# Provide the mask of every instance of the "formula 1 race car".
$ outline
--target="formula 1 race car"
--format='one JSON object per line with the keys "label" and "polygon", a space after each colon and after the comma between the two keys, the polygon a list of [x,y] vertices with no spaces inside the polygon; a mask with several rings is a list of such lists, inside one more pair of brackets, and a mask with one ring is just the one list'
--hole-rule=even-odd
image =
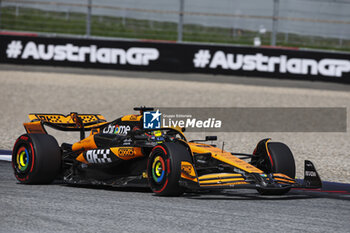
{"label": "formula 1 race car", "polygon": [[[322,183],[318,174],[310,161],[305,160],[305,177],[302,182],[295,180],[295,163],[292,152],[285,144],[264,139],[259,142],[252,154],[231,153],[217,147],[212,142],[208,144],[203,142],[218,140],[216,136],[208,136],[203,140],[196,140],[188,141],[183,133],[184,128],[165,128],[147,129],[143,123],[144,114],[154,108],[141,107],[136,109],[140,114],[127,115],[110,122],[106,121],[102,115],[94,114],[82,114],[72,113],[66,116],[59,114],[29,114],[30,122],[24,124],[27,133],[20,136],[15,143],[12,154],[12,164],[16,178],[20,183],[31,184],[48,184],[58,179],[68,184],[86,184],[107,185],[115,187],[134,186],[150,187],[155,194],[165,196],[177,196],[187,192],[215,189],[247,188],[256,189],[260,194],[278,195],[287,193],[291,188],[320,188]],[[59,146],[55,138],[47,133],[44,126],[48,126],[58,130],[80,132],[80,141],[73,144],[63,143]],[[85,131],[90,131],[90,135],[85,138]]]}

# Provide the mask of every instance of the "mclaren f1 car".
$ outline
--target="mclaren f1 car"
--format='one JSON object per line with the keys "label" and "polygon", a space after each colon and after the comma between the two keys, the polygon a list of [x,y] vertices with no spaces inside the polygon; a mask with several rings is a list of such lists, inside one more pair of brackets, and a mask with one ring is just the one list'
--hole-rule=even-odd
{"label": "mclaren f1 car", "polygon": [[[165,196],[177,196],[187,192],[194,192],[202,190],[239,188],[250,189],[255,189],[262,194],[278,195],[287,193],[291,188],[320,188],[322,183],[319,176],[311,162],[306,160],[305,165],[304,180],[295,180],[296,169],[292,152],[285,144],[264,139],[259,142],[252,154],[237,153],[225,151],[212,143],[218,138],[211,135],[202,140],[196,140],[188,141],[183,132],[184,128],[165,128],[147,129],[143,124],[144,113],[154,108],[141,107],[133,109],[141,113],[123,116],[113,121],[107,122],[103,116],[98,114],[82,114],[72,113],[68,115],[56,114],[29,114],[30,122],[24,124],[27,133],[20,136],[15,143],[12,155],[12,163],[15,176],[20,183],[29,184],[47,184],[57,180],[73,185],[86,184],[106,185],[115,187],[134,186],[143,186],[150,187],[155,194]],[[72,144],[66,143],[58,144],[57,140],[46,132],[46,126],[63,131],[80,131],[80,140]],[[89,137],[84,135],[89,130]]]}

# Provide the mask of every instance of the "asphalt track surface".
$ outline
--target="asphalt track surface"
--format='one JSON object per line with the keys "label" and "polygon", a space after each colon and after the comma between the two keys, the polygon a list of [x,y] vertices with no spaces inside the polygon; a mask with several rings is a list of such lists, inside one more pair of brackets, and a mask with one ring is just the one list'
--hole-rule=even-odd
{"label": "asphalt track surface", "polygon": [[186,194],[180,197],[159,197],[154,195],[147,189],[123,189],[96,187],[73,187],[58,183],[47,185],[23,185],[16,182],[9,162],[0,161],[0,232],[107,232],[349,232],[350,226],[350,195],[318,192],[307,192],[300,190],[291,191],[288,195],[280,196],[259,196],[255,190],[228,190],[221,192],[194,194]]}
{"label": "asphalt track surface", "polygon": [[[0,161],[0,232],[160,232],[350,232],[350,194],[349,186],[340,184],[333,189],[307,191],[303,190],[294,190],[283,196],[261,196],[254,190],[226,190],[222,192],[195,194],[186,194],[181,197],[156,197],[148,189],[121,189],[97,187],[72,187],[57,182],[50,185],[19,185],[14,177],[10,163]],[[211,81],[216,88],[215,81],[225,84],[221,91],[234,104],[255,105],[257,99],[264,98],[264,103],[272,103],[277,96],[282,106],[296,105],[309,106],[349,106],[349,86],[336,84],[260,79],[245,79],[214,76],[218,79],[213,81],[211,76],[154,74],[120,72],[119,76],[133,78],[141,85],[146,85],[144,77],[149,80],[151,93],[142,99],[158,105],[154,98],[160,98],[160,93],[151,88],[152,83],[159,84],[162,88],[167,87],[161,76],[171,79],[181,80],[197,81],[204,83],[191,88],[192,99],[198,103],[214,105],[216,100],[214,96],[220,92],[212,92],[213,97],[202,99],[198,98],[209,91],[201,92],[199,88],[205,88]],[[327,176],[335,181],[340,177],[344,178],[343,182],[349,183],[348,158],[349,133],[332,133],[319,136],[312,134],[297,134],[298,138],[291,138],[291,134],[275,134],[297,151],[297,162],[302,163],[302,159],[312,159],[321,173],[321,178]],[[1,105],[2,112],[7,111],[9,116],[4,116],[1,128],[1,149],[10,149],[16,135],[24,130],[19,126],[25,118],[19,115],[32,109],[45,109],[52,112],[54,108],[65,112],[70,109],[65,106],[58,108],[55,101],[36,98],[49,96],[34,86],[29,85],[35,92],[24,98],[18,94],[27,92],[24,86],[14,86],[14,81],[3,78],[2,96],[10,103],[23,104],[23,109]],[[73,73],[80,74],[85,70],[70,69],[6,66],[1,66],[0,70],[20,70],[28,72],[28,76],[24,74],[17,80],[23,85],[28,85],[30,72],[59,73],[68,86],[70,81],[64,75]],[[263,136],[247,134],[240,137],[234,134],[225,136],[233,141],[239,151],[248,146],[253,147],[257,140]],[[118,95],[124,103],[119,113],[125,112],[134,105],[143,103],[140,99],[133,99]],[[94,97],[101,97],[107,93],[112,96],[117,93],[126,94],[124,89],[113,86],[107,86],[105,92]],[[80,97],[73,93],[71,88],[66,88],[60,97],[65,101]],[[76,77],[80,79],[85,92],[100,90],[97,82],[94,88],[89,87],[83,79]],[[172,82],[167,94],[171,97],[175,96],[171,89],[180,90],[179,83]],[[341,163],[335,163],[327,157],[329,153],[325,150],[330,147],[334,152],[331,156],[339,159]],[[49,84],[40,81],[43,86],[53,93],[57,88],[53,82]],[[108,76],[109,71],[99,71],[91,70],[89,74]],[[115,79],[126,88],[131,88],[126,79]],[[82,111],[90,110],[71,101],[71,105]],[[105,106],[93,105],[93,109],[103,110]],[[33,73],[39,81],[43,74]],[[112,85],[112,81],[102,78],[103,82]],[[228,96],[231,91],[236,91],[239,95]],[[107,111],[107,116],[112,116],[116,113]],[[172,104],[170,100],[162,100],[167,104]],[[333,144],[324,146],[326,140]],[[334,174],[334,166],[340,168]],[[277,88],[271,90],[263,85]],[[185,98],[180,98],[186,107]],[[326,187],[334,184],[326,182]],[[32,106],[25,105],[34,101]],[[13,88],[9,94],[7,88]],[[111,72],[111,77],[117,74]],[[110,103],[109,99],[102,100]]]}

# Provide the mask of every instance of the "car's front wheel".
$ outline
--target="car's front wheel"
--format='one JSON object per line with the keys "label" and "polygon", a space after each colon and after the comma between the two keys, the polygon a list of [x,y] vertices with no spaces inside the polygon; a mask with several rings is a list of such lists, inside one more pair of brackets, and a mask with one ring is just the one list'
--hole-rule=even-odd
{"label": "car's front wheel", "polygon": [[[280,142],[270,142],[268,138],[259,142],[254,152],[254,156],[252,158],[251,164],[255,166],[267,174],[272,173],[281,173],[286,175],[293,179],[295,179],[296,170],[294,157],[291,151],[288,146]],[[266,189],[258,188],[258,193],[265,195],[281,195],[286,193],[290,191],[290,188],[274,189]]]}
{"label": "car's front wheel", "polygon": [[184,161],[191,162],[191,157],[190,153],[187,148],[183,145],[179,143],[163,143],[159,145],[154,147],[149,157],[148,162],[147,171],[149,184],[152,190],[156,195],[165,196],[178,196],[183,194],[184,190],[179,184],[181,173],[181,162]]}

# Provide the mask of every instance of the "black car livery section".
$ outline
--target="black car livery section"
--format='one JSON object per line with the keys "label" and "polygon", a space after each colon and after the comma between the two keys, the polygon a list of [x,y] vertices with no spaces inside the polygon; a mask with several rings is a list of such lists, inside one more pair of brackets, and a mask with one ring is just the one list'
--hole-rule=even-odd
{"label": "black car livery section", "polygon": [[[141,112],[124,116],[108,123],[103,116],[96,114],[82,114],[72,113],[68,115],[56,114],[29,114],[31,122],[23,124],[27,133],[20,136],[15,143],[12,154],[12,164],[16,178],[20,183],[35,184],[50,183],[57,178],[68,184],[91,184],[115,186],[135,186],[150,187],[155,194],[167,196],[178,196],[185,192],[214,189],[241,188],[247,188],[256,189],[260,194],[279,195],[286,193],[292,188],[321,188],[321,180],[313,164],[309,161],[305,161],[305,178],[302,184],[295,180],[295,164],[293,154],[285,144],[264,139],[259,142],[252,154],[228,152],[205,142],[218,140],[216,136],[208,136],[204,139],[188,141],[184,135],[185,128],[171,128],[149,129],[143,128],[143,113],[153,111],[153,108],[141,107],[133,109]],[[64,131],[80,131],[80,140],[73,144],[63,143],[59,145],[54,137],[46,133],[45,126]],[[90,131],[89,136],[84,135],[86,131]]]}

